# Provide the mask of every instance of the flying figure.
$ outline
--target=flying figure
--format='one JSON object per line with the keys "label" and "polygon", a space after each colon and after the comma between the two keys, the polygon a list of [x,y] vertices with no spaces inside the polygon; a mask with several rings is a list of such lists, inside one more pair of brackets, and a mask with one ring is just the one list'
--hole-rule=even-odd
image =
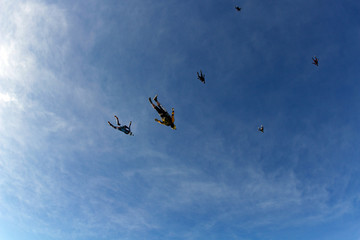
{"label": "flying figure", "polygon": [[258,131],[262,131],[260,132],[264,133],[264,128],[262,124],[258,129]]}
{"label": "flying figure", "polygon": [[116,126],[112,125],[108,120],[108,124],[115,129],[117,129],[122,132],[126,134],[129,134],[131,136],[135,135],[131,132],[130,128],[132,123],[132,121],[130,121],[129,126],[123,125],[122,126],[120,125],[118,117],[115,115],[114,117],[116,118],[116,122],[118,126]]}
{"label": "flying figure", "polygon": [[205,73],[204,75],[200,69],[200,76],[198,71],[197,73],[197,78],[202,82],[205,84]]}
{"label": "flying figure", "polygon": [[149,100],[153,108],[157,111],[161,118],[161,121],[157,119],[154,120],[159,123],[164,125],[169,126],[173,129],[176,130],[176,127],[174,123],[174,108],[172,108],[172,115],[170,116],[168,112],[165,109],[158,101],[157,99],[157,95],[152,99],[156,102],[157,106],[153,104],[153,103],[150,97]]}
{"label": "flying figure", "polygon": [[319,60],[316,56],[312,58],[313,62],[312,64],[316,65],[317,66],[318,66],[318,62]]}
{"label": "flying figure", "polygon": [[235,8],[237,11],[241,11],[241,8],[239,6],[235,6]]}

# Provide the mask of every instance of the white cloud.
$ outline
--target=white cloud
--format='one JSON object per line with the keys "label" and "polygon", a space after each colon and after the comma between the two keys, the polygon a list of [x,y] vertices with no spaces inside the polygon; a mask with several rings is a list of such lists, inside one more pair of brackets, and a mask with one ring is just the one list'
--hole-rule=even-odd
{"label": "white cloud", "polygon": [[2,4],[0,21],[7,24],[0,25],[0,29],[3,36],[0,41],[0,77],[4,82],[6,86],[23,85],[34,81],[38,81],[45,71],[44,64],[46,60],[61,60],[66,43],[65,40],[67,28],[64,12],[54,6],[43,4],[38,1],[6,1]]}
{"label": "white cloud", "polygon": [[8,93],[0,93],[0,104],[3,103],[15,102],[18,100],[13,96],[12,96]]}
{"label": "white cloud", "polygon": [[[32,212],[28,210],[43,203],[41,197],[47,194],[50,190],[38,180],[41,179],[51,185],[52,177],[43,178],[38,169],[28,149],[41,149],[48,145],[46,137],[48,133],[66,129],[66,121],[44,107],[44,102],[36,100],[33,96],[43,90],[33,86],[42,85],[44,81],[56,85],[55,73],[44,64],[50,59],[61,60],[63,56],[63,49],[58,47],[58,43],[64,43],[64,38],[67,30],[64,12],[53,5],[46,5],[39,1],[1,1],[0,16],[0,31],[2,35],[0,42],[0,84],[2,88],[0,94],[0,153],[1,176],[0,181],[1,188],[0,211],[9,213],[1,216],[9,218],[16,217],[15,221],[23,218],[17,213],[22,213],[24,217],[28,216],[30,220]],[[42,121],[42,126],[36,123],[42,118],[52,123],[47,126]]]}
{"label": "white cloud", "polygon": [[[67,61],[72,57],[69,49],[71,38],[69,34],[66,12],[56,6],[39,1],[2,1],[0,11],[0,31],[2,35],[0,42],[0,79],[1,83],[0,104],[0,217],[10,222],[15,222],[25,230],[41,232],[58,237],[65,232],[54,230],[53,225],[64,224],[58,228],[69,229],[66,238],[76,235],[97,234],[99,229],[130,229],[153,228],[154,224],[149,219],[148,213],[139,207],[133,207],[118,203],[112,198],[107,197],[103,190],[108,188],[101,183],[109,184],[108,179],[104,181],[96,177],[82,175],[82,170],[68,169],[66,166],[76,160],[67,158],[72,150],[85,151],[91,146],[95,148],[94,136],[102,137],[90,131],[93,135],[89,137],[88,121],[81,111],[91,112],[100,105],[97,92],[98,86],[90,83],[85,86],[81,84],[85,78],[98,70],[80,63],[75,66]],[[77,178],[86,178],[90,183],[80,183]],[[57,139],[64,140],[59,146]],[[114,209],[121,209],[121,212],[114,212]]]}

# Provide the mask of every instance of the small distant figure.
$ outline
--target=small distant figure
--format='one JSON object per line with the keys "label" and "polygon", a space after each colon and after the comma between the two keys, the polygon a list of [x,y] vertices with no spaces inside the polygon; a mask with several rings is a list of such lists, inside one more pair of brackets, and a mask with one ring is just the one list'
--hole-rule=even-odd
{"label": "small distant figure", "polygon": [[239,6],[235,6],[235,8],[237,11],[241,11],[241,8]]}
{"label": "small distant figure", "polygon": [[156,96],[152,99],[156,102],[157,106],[153,104],[153,103],[150,97],[149,100],[153,108],[157,111],[160,116],[162,120],[155,119],[155,121],[159,123],[164,125],[169,126],[173,129],[176,130],[176,127],[174,123],[174,108],[172,108],[172,115],[170,116],[169,114],[163,106],[159,103],[157,99],[157,95],[154,95]]}
{"label": "small distant figure", "polygon": [[262,131],[260,132],[264,133],[264,128],[262,124],[258,129],[258,131]]}
{"label": "small distant figure", "polygon": [[118,117],[115,115],[114,117],[116,118],[116,122],[118,126],[116,126],[112,125],[108,120],[108,124],[115,129],[116,129],[126,134],[130,134],[128,135],[133,136],[135,135],[131,132],[130,128],[132,123],[132,121],[130,121],[129,126],[123,125],[122,126],[120,125]]}
{"label": "small distant figure", "polygon": [[204,75],[200,69],[200,76],[198,71],[197,73],[197,78],[202,82],[205,84],[205,73]]}
{"label": "small distant figure", "polygon": [[319,60],[316,56],[312,58],[313,62],[312,64],[316,65],[317,66],[318,66],[318,62]]}

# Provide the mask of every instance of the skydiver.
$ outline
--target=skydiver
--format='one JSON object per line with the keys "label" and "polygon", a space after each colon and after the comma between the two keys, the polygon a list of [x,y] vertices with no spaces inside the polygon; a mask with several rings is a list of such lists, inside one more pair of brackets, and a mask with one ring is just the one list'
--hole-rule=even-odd
{"label": "skydiver", "polygon": [[122,132],[126,134],[129,134],[131,136],[135,135],[131,132],[130,128],[132,123],[132,121],[130,121],[129,126],[124,125],[122,126],[120,125],[118,117],[115,115],[114,117],[116,118],[116,122],[118,126],[116,126],[112,125],[108,120],[108,124],[115,129],[117,129]]}
{"label": "skydiver", "polygon": [[198,71],[197,73],[197,78],[202,82],[205,84],[205,73],[204,75],[200,69],[200,76]]}
{"label": "skydiver", "polygon": [[258,131],[262,131],[260,132],[264,133],[264,128],[262,124],[258,129]]}
{"label": "skydiver", "polygon": [[241,11],[241,8],[239,6],[235,6],[235,8],[237,11]]}
{"label": "skydiver", "polygon": [[315,55],[315,59],[314,57],[312,58],[313,62],[312,64],[316,65],[317,67],[318,65],[318,60],[319,60]]}
{"label": "skydiver", "polygon": [[154,105],[150,97],[149,100],[153,108],[157,111],[160,116],[162,121],[155,119],[155,121],[159,123],[164,125],[169,126],[173,129],[176,130],[176,127],[174,123],[174,108],[172,108],[172,115],[170,116],[169,114],[161,104],[159,103],[157,99],[157,95],[152,99],[156,102],[157,106]]}

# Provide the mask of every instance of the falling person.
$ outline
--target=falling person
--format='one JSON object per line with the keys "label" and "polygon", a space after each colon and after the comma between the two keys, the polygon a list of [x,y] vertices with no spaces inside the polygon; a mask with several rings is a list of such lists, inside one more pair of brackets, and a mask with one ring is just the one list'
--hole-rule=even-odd
{"label": "falling person", "polygon": [[200,69],[200,75],[198,71],[197,73],[197,78],[202,82],[205,84],[205,73],[204,75]]}
{"label": "falling person", "polygon": [[150,97],[149,100],[153,108],[157,111],[161,118],[161,120],[155,119],[155,121],[159,123],[164,125],[169,126],[173,129],[176,130],[176,127],[174,123],[174,108],[172,108],[172,115],[170,116],[169,114],[162,105],[158,102],[157,98],[157,94],[153,99],[155,101],[157,105],[154,105]]}
{"label": "falling person", "polygon": [[319,60],[316,56],[312,58],[313,62],[312,64],[316,65],[317,66],[318,66],[318,62]]}
{"label": "falling person", "polygon": [[262,131],[260,132],[264,133],[264,128],[262,124],[258,129],[258,131]]}
{"label": "falling person", "polygon": [[129,126],[123,125],[120,124],[119,121],[118,117],[115,115],[114,117],[116,118],[116,122],[118,126],[116,126],[112,125],[108,120],[108,124],[115,129],[116,129],[128,135],[132,136],[135,135],[131,132],[130,128],[132,123],[132,121],[130,121]]}

